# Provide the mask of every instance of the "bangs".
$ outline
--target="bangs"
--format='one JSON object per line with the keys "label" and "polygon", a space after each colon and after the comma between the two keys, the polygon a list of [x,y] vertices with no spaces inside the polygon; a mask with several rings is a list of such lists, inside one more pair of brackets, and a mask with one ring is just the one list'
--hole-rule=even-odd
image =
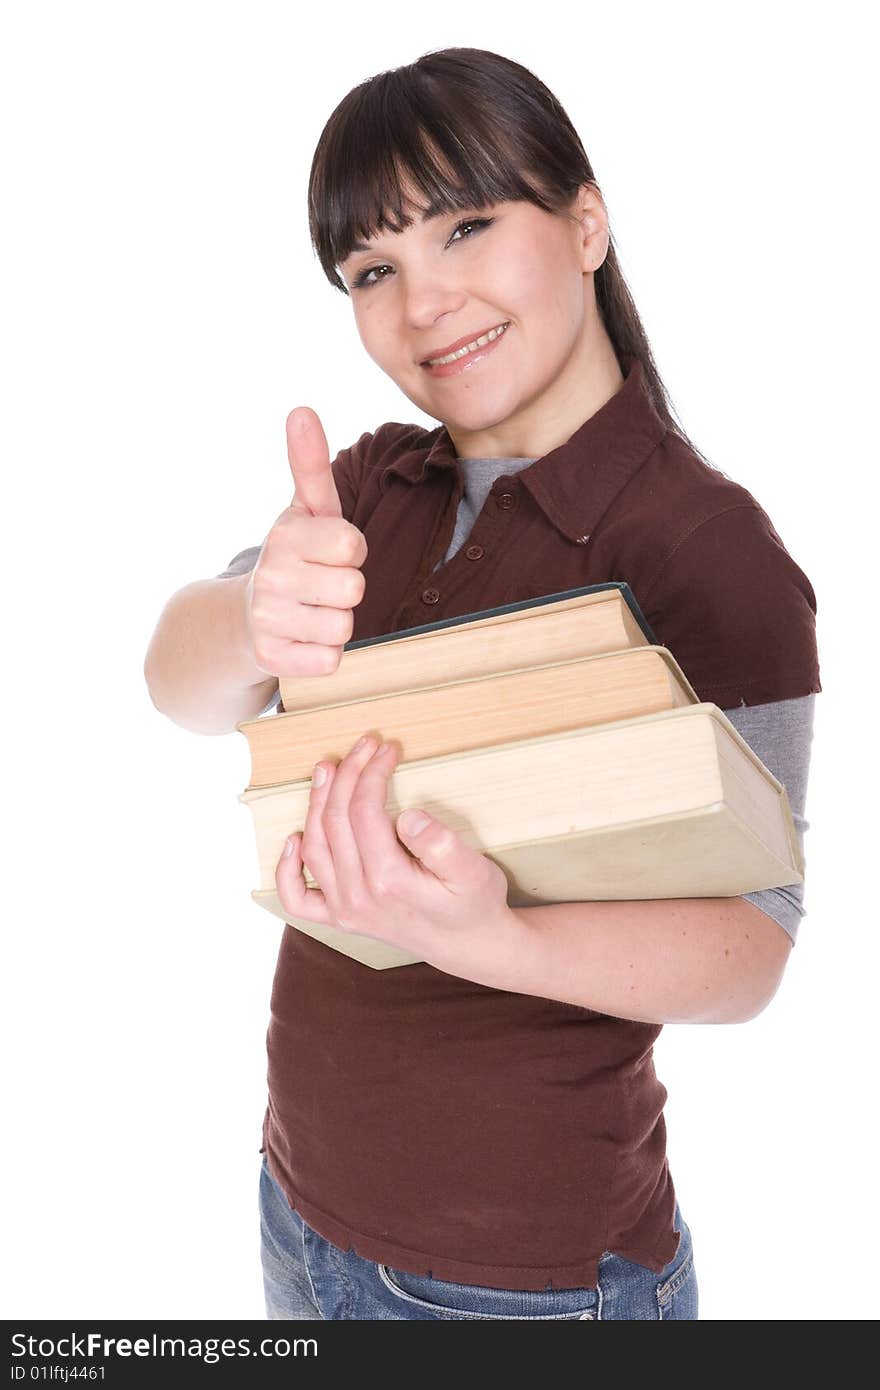
{"label": "bangs", "polygon": [[381,231],[401,232],[411,226],[416,216],[430,218],[457,210],[473,210],[506,200],[528,200],[547,211],[555,211],[535,171],[546,162],[546,150],[539,152],[516,116],[509,83],[496,94],[482,72],[480,84],[459,80],[445,68],[442,82],[427,70],[414,65],[381,74],[351,91],[329,119],[316,150],[309,183],[309,219],[311,239],[328,280],[348,294],[337,267]]}
{"label": "bangs", "polygon": [[[558,98],[533,72],[513,59],[486,49],[455,47],[427,52],[413,63],[382,72],[363,81],[343,98],[323,127],[312,162],[308,188],[308,218],[311,242],[328,282],[348,296],[349,291],[337,268],[381,232],[402,233],[416,221],[459,211],[476,213],[496,203],[526,201],[551,214],[573,216],[573,200],[584,185],[602,194],[579,135]],[[645,330],[620,266],[609,225],[608,249],[594,276],[596,306],[617,358],[636,355],[642,363],[654,407],[670,429],[707,462],[675,417]]]}

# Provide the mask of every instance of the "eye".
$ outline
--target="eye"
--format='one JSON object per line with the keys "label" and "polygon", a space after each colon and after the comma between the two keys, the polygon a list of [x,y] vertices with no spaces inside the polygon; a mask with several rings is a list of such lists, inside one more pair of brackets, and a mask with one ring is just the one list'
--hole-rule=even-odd
{"label": "eye", "polygon": [[[358,274],[352,284],[352,288],[356,289],[373,287],[379,281],[371,281],[368,277],[380,270],[390,269],[385,265],[379,265],[363,271]],[[491,225],[495,218],[468,218],[455,225],[450,242],[457,232],[466,228],[475,228],[479,231]],[[472,236],[461,238],[468,241]],[[381,279],[389,278],[383,275]]]}
{"label": "eye", "polygon": [[476,227],[480,229],[491,224],[494,219],[476,218],[472,218],[458,223],[454,229],[453,233],[467,227]]}

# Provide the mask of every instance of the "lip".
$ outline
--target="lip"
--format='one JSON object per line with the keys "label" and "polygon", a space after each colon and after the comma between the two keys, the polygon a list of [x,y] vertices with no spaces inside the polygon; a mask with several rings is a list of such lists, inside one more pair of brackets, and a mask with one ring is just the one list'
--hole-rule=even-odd
{"label": "lip", "polygon": [[485,328],[467,335],[444,347],[430,351],[425,359],[420,360],[419,365],[425,366],[428,359],[446,356],[461,349],[496,327],[500,327],[501,323],[510,321],[501,321],[489,325]]}
{"label": "lip", "polygon": [[[435,379],[459,375],[475,368],[490,354],[498,348],[508,337],[511,324],[507,320],[507,326],[504,332],[486,344],[447,364],[436,366],[427,366],[423,362],[420,367]],[[473,337],[461,340],[461,347],[472,341]],[[477,333],[476,338],[483,335]],[[455,351],[454,347],[448,351]]]}

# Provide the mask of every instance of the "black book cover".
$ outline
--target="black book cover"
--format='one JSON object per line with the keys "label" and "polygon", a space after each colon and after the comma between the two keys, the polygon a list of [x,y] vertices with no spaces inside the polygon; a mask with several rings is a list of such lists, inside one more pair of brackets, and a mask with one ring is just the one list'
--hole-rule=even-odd
{"label": "black book cover", "polygon": [[531,599],[448,618],[393,632],[349,642],[343,647],[343,652],[466,623],[476,620],[523,610],[565,600],[586,594],[612,589],[618,589],[650,645],[662,645],[650,627],[627,581],[613,581],[561,591]]}

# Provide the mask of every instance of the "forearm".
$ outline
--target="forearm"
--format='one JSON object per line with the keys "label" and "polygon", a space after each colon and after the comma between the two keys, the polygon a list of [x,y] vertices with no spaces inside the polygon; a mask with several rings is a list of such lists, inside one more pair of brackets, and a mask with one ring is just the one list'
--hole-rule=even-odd
{"label": "forearm", "polygon": [[144,663],[144,674],[154,706],[176,723],[196,733],[219,734],[232,731],[241,720],[255,717],[264,709],[278,683],[276,679],[257,668],[246,623],[245,590],[249,575],[199,580],[176,592],[165,606],[152,637]]}
{"label": "forearm", "polygon": [[750,1020],[766,1006],[777,990],[791,947],[790,938],[776,922],[742,897],[718,897],[564,903],[512,910],[511,941],[496,987],[566,1002],[615,1017],[653,1023],[732,1023]]}

